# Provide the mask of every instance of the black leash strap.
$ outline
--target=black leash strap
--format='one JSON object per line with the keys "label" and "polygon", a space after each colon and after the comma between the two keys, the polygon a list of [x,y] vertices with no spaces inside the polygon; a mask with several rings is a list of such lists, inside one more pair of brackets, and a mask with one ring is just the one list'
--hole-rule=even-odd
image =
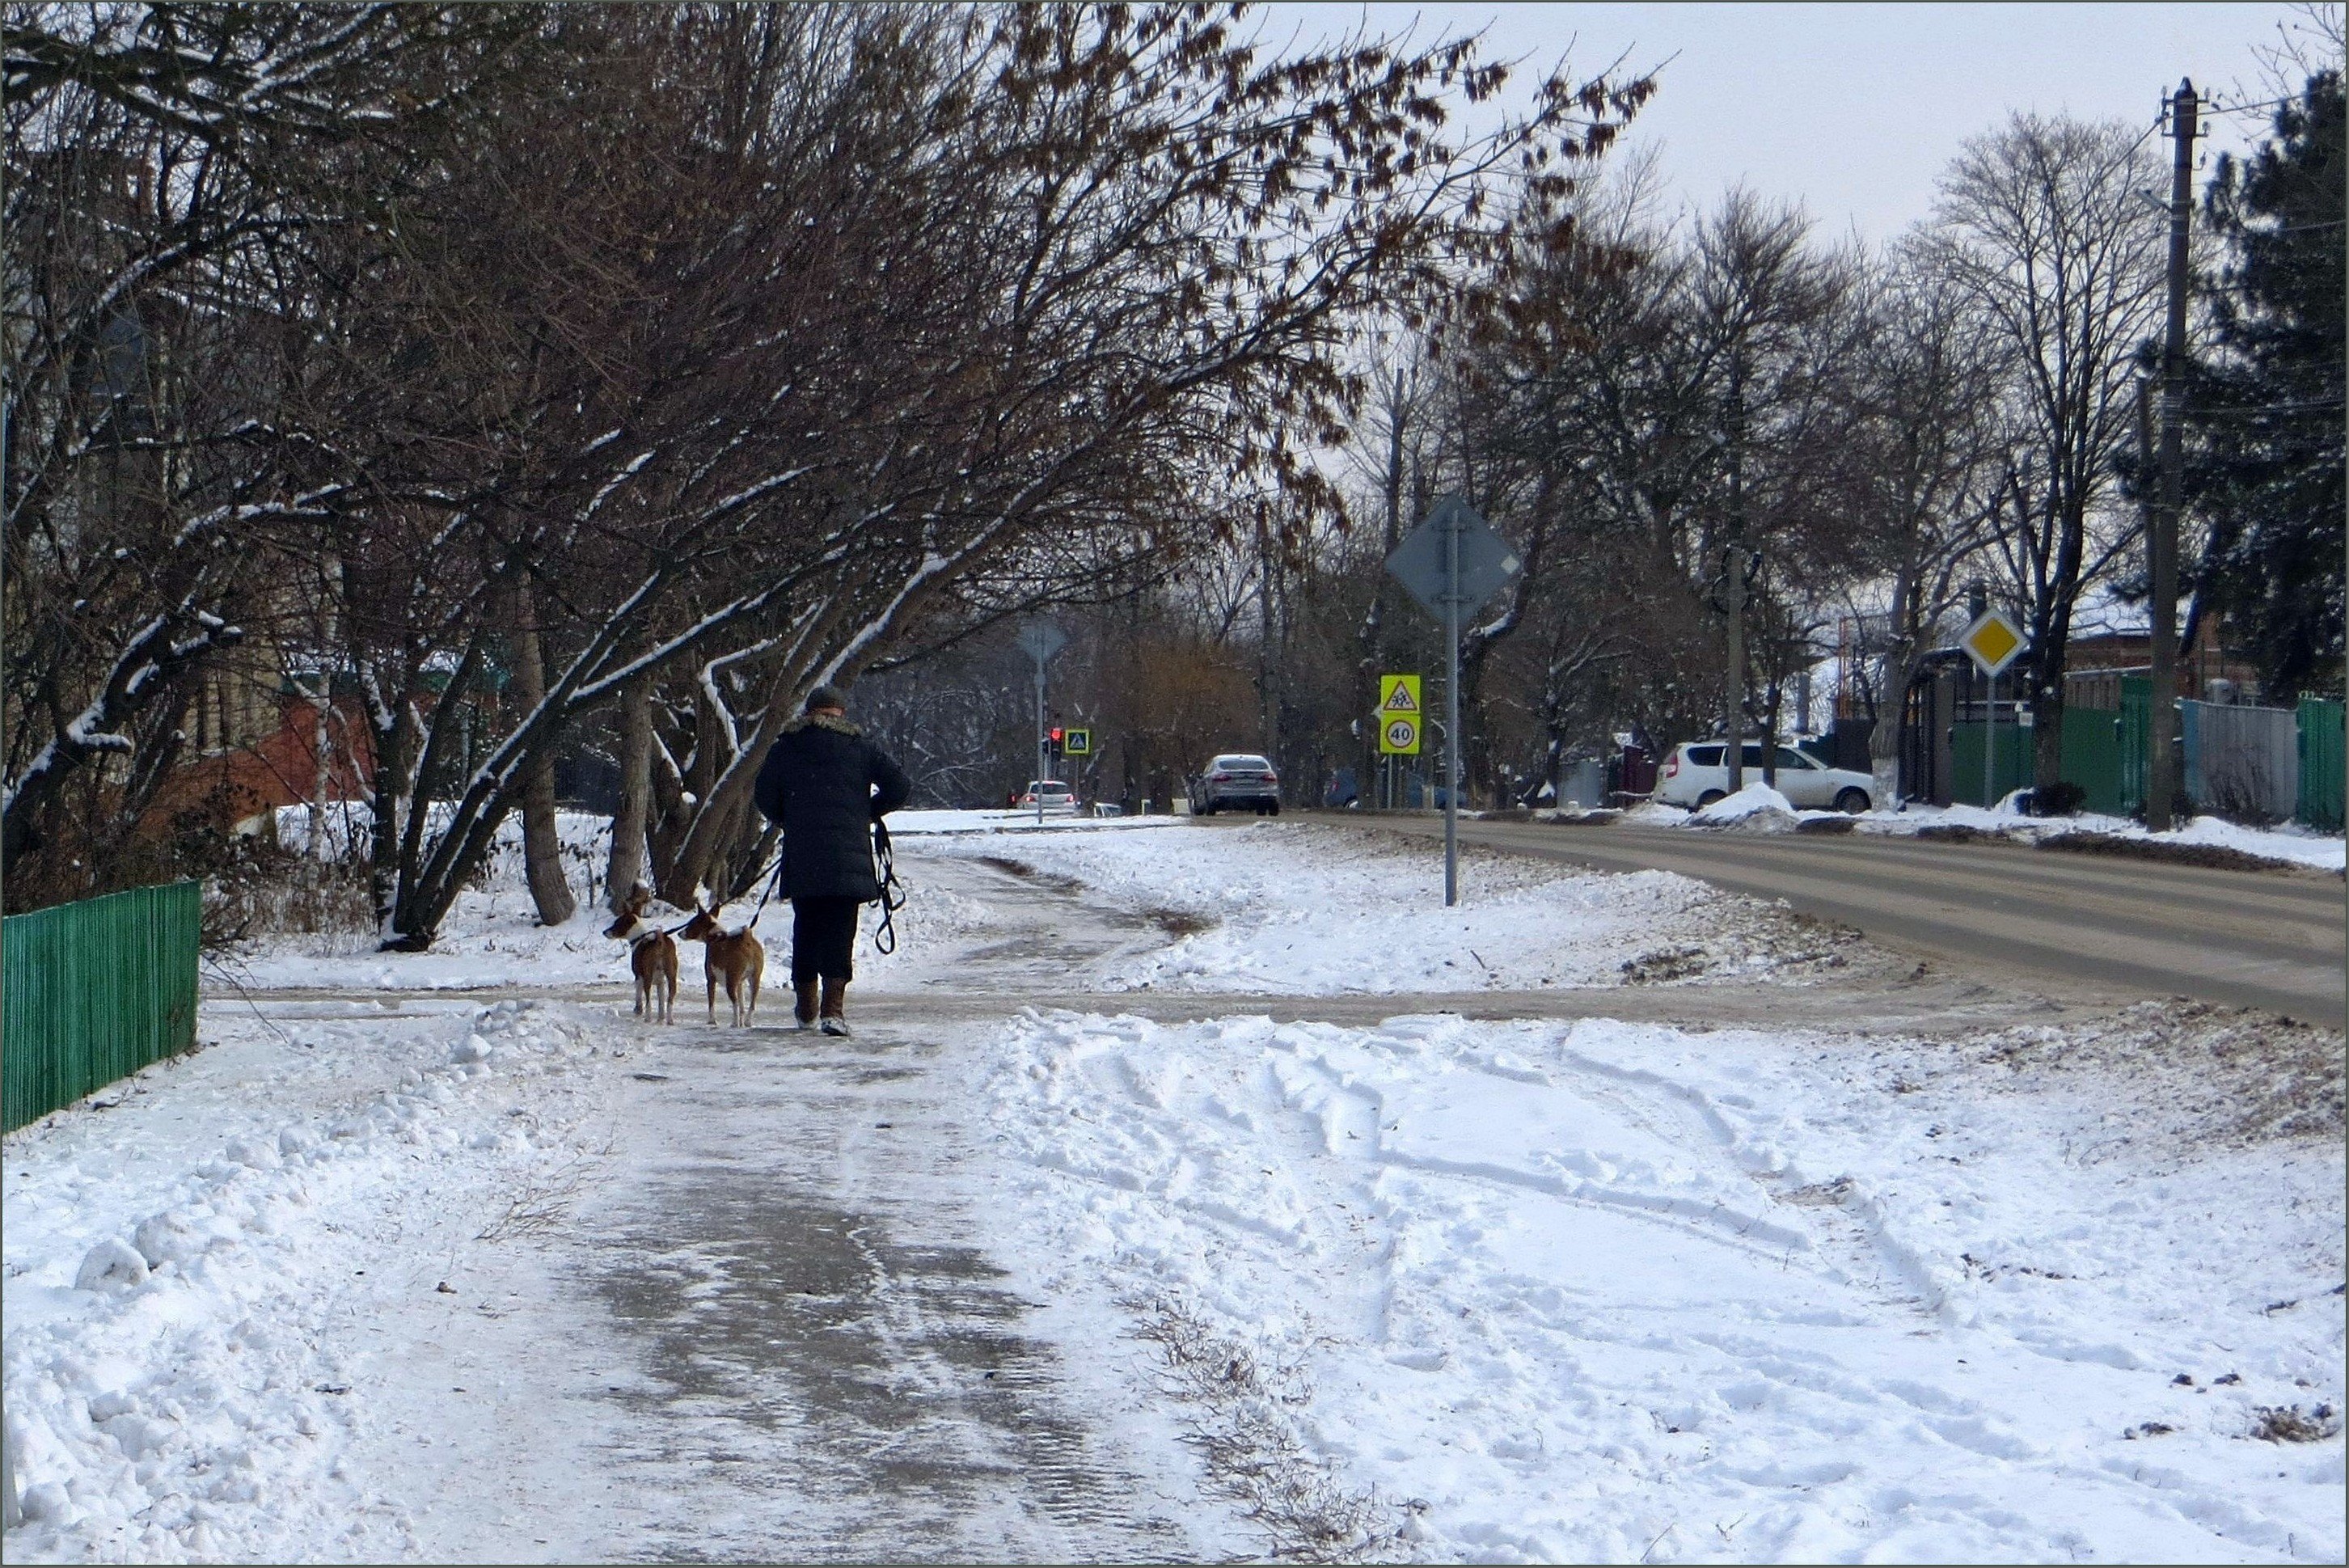
{"label": "black leash strap", "polygon": [[894,912],[905,905],[906,895],[895,872],[893,849],[889,834],[885,823],[876,818],[872,826],[874,848],[879,873],[881,915],[873,936],[876,951],[885,956],[894,953],[897,946],[897,937],[894,921]]}
{"label": "black leash strap", "polygon": [[[780,847],[765,888],[750,919],[742,929],[746,932],[755,928],[761,914],[780,887],[784,869],[781,851]],[[666,929],[660,933],[673,938],[682,933],[692,922],[693,916],[675,927]],[[715,908],[724,907],[722,902]]]}
{"label": "black leash strap", "polygon": [[766,887],[750,921],[743,929],[747,931],[754,929],[763,910],[780,887],[784,872],[783,851],[779,847],[771,874],[768,878]]}

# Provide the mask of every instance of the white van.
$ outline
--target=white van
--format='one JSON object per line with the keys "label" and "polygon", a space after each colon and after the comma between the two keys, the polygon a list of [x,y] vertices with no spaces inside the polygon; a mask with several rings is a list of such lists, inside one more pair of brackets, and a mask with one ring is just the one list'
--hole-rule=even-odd
{"label": "white van", "polygon": [[[1828,767],[1793,747],[1775,747],[1776,789],[1797,809],[1832,809],[1856,814],[1871,809],[1874,781],[1870,774]],[[1694,809],[1724,797],[1730,785],[1724,742],[1682,742],[1668,754],[1660,771],[1653,798],[1662,803]],[[1759,742],[1749,741],[1743,743],[1744,784],[1762,783],[1763,748]]]}

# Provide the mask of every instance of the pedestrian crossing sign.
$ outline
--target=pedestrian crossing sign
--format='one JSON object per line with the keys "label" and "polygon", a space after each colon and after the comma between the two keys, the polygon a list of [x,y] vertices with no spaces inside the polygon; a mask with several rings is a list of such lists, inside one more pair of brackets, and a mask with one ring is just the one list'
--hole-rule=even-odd
{"label": "pedestrian crossing sign", "polygon": [[1381,676],[1381,696],[1376,716],[1380,728],[1380,752],[1388,755],[1418,755],[1422,750],[1422,679],[1415,675],[1390,674]]}
{"label": "pedestrian crossing sign", "polygon": [[1072,756],[1089,755],[1091,751],[1091,737],[1089,728],[1071,728],[1065,732],[1063,745],[1064,754]]}

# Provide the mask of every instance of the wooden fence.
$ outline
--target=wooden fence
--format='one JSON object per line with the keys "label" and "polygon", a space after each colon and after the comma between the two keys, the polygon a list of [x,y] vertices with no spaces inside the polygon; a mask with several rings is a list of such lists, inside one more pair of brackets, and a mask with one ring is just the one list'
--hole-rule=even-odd
{"label": "wooden fence", "polygon": [[5,1128],[11,1131],[153,1063],[189,1049],[194,1043],[201,907],[200,884],[191,881],[119,893],[0,919],[0,1100]]}

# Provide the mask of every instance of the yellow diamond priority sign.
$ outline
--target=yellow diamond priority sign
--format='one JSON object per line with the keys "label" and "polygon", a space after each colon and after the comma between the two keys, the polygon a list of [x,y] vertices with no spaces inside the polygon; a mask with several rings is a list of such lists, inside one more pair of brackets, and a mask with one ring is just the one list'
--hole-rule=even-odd
{"label": "yellow diamond priority sign", "polygon": [[1422,679],[1414,675],[1390,674],[1381,676],[1381,695],[1376,715],[1380,727],[1380,751],[1384,755],[1418,755],[1422,750]]}
{"label": "yellow diamond priority sign", "polygon": [[2025,639],[2022,631],[2002,612],[1993,608],[1986,610],[1959,639],[1960,645],[1986,676],[1994,679],[2024,649]]}

